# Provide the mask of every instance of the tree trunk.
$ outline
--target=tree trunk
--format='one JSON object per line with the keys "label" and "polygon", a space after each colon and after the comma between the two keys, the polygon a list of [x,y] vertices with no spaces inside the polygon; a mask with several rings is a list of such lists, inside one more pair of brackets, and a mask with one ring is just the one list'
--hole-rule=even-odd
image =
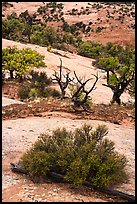
{"label": "tree trunk", "polygon": [[65,97],[65,90],[63,89],[61,89],[61,99],[64,99]]}
{"label": "tree trunk", "polygon": [[30,44],[31,42],[30,33],[29,35],[28,33],[28,40]]}
{"label": "tree trunk", "polygon": [[13,77],[13,70],[10,70],[10,78],[12,81]]}
{"label": "tree trunk", "polygon": [[121,100],[120,97],[122,93],[118,92],[114,92],[113,95],[111,103],[115,103],[115,102],[120,105],[121,104]]}
{"label": "tree trunk", "polygon": [[23,77],[21,75],[19,78],[19,82],[21,83],[23,81]]}

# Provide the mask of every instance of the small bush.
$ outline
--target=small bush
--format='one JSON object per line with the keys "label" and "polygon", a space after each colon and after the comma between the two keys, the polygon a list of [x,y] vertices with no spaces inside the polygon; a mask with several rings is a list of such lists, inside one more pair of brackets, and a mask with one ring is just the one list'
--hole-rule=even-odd
{"label": "small bush", "polygon": [[32,79],[32,82],[36,83],[37,82],[45,85],[46,87],[46,85],[50,85],[52,81],[51,78],[48,78],[46,73],[44,72],[40,72],[34,71],[32,70],[30,74]]}
{"label": "small bush", "polygon": [[35,99],[37,97],[50,97],[50,96],[54,97],[58,97],[60,95],[59,92],[54,89],[48,87],[48,85],[50,85],[52,81],[52,79],[47,77],[46,73],[44,72],[40,72],[40,73],[36,71],[34,71],[32,70],[30,74],[31,76],[31,78],[28,85],[26,86],[22,86],[19,91],[18,94],[18,95],[20,98],[21,99]]}
{"label": "small bush", "polygon": [[47,51],[50,52],[51,52],[52,48],[53,47],[49,45],[47,48]]}
{"label": "small bush", "polygon": [[97,27],[96,32],[97,33],[102,31],[102,28],[101,27]]}
{"label": "small bush", "polygon": [[60,97],[60,92],[55,89],[48,87],[44,90],[43,95],[43,97],[51,97],[49,96],[56,97]]}
{"label": "small bush", "polygon": [[37,96],[38,98],[39,93],[38,95],[38,90],[35,88],[31,88],[29,92],[29,93],[28,97],[32,99],[36,98]]}
{"label": "small bush", "polygon": [[48,87],[45,88],[45,85],[42,90],[41,88],[42,87],[37,85],[36,87],[34,84],[32,84],[28,87],[24,87],[20,88],[19,92],[18,93],[19,98],[23,100],[26,99],[35,99],[37,97],[42,97],[46,98],[48,97],[52,97],[57,98],[55,97],[60,97],[60,92],[55,89]]}
{"label": "small bush", "polygon": [[68,131],[64,128],[58,128],[53,131],[52,135],[46,134],[42,134],[29,151],[23,155],[19,162],[21,166],[25,168],[29,173],[31,177],[36,176],[43,176],[47,175],[51,171],[58,173],[63,174],[65,179],[69,181],[75,185],[81,185],[85,181],[91,181],[95,185],[100,187],[105,186],[109,187],[119,183],[123,182],[128,178],[124,168],[126,164],[126,159],[124,155],[120,155],[115,150],[114,143],[104,138],[108,132],[107,127],[103,125],[99,125],[95,130],[89,125],[84,124],[81,128],[78,128],[73,131]]}
{"label": "small bush", "polygon": [[29,98],[30,87],[22,87],[19,89],[18,96],[19,98],[23,100]]}

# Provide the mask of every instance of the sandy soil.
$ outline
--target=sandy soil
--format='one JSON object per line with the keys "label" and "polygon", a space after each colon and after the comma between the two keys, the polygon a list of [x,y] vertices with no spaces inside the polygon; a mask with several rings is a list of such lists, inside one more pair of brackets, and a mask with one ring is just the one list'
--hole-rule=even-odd
{"label": "sandy soil", "polygon": [[[110,140],[114,141],[116,150],[120,153],[125,155],[128,159],[127,170],[130,176],[129,182],[128,184],[124,184],[117,189],[131,194],[135,193],[135,161],[135,139],[134,141],[135,134],[135,130],[133,126],[121,126],[107,122],[92,120],[75,120],[58,116],[54,116],[54,113],[52,116],[48,116],[43,118],[38,117],[24,118],[26,119],[9,120],[3,121],[2,126],[2,137],[3,171],[2,186],[3,184],[3,201],[13,201],[15,202],[21,199],[24,201],[29,201],[36,198],[40,197],[40,195],[37,197],[40,188],[44,189],[44,183],[42,187],[40,183],[39,185],[35,185],[30,181],[26,180],[26,178],[19,175],[13,174],[10,170],[10,162],[18,162],[19,158],[25,151],[31,147],[41,133],[51,133],[52,130],[58,127],[65,127],[69,130],[73,130],[77,127],[81,127],[82,124],[86,123],[91,125],[95,127],[99,124],[103,124],[107,125],[109,132],[107,136]],[[54,185],[57,189],[58,184],[56,185],[54,184],[50,189],[53,194],[52,198],[49,198],[47,194],[41,198],[43,199],[51,201],[55,200],[60,202],[61,201],[69,200],[73,202],[80,198],[80,193],[73,197],[72,194],[68,198],[68,192],[65,187],[63,195],[54,194]],[[97,197],[91,196],[88,197],[88,194],[84,194],[87,195],[82,199],[92,201],[97,199]],[[30,185],[31,183],[32,189],[34,185],[37,192],[32,195],[30,190],[29,192]],[[49,193],[49,185],[45,184],[45,185]],[[26,192],[23,190],[25,185]],[[29,198],[26,198],[27,195],[30,195]],[[16,190],[18,192],[16,195]],[[101,202],[104,200],[102,198]],[[63,196],[66,195],[66,198]]]}
{"label": "sandy soil", "polygon": [[[116,6],[116,11],[114,15],[116,17],[113,19],[109,18],[109,22],[106,22],[107,17],[106,19],[107,9],[111,14],[114,11],[113,6],[107,7],[103,5],[103,8],[102,8],[98,10],[90,6],[95,3],[93,2],[57,2],[59,3],[63,3],[64,8],[63,9],[64,14],[63,16],[67,22],[71,24],[82,21],[83,23],[88,24],[91,20],[93,23],[92,27],[94,31],[95,32],[91,32],[87,34],[89,35],[82,34],[82,38],[86,40],[90,40],[104,44],[108,42],[112,42],[117,44],[128,45],[126,44],[134,45],[135,43],[135,30],[129,27],[132,25],[130,24],[135,22],[135,18],[125,16],[125,19],[123,24],[121,24],[121,21],[114,20],[122,14],[118,13],[120,12],[120,6]],[[7,8],[3,7],[2,9],[2,13],[6,16],[12,13],[12,12],[16,12],[18,16],[21,12],[28,10],[30,14],[32,14],[37,11],[37,9],[41,6],[46,6],[44,5],[49,2],[45,2],[45,4],[43,4],[43,2],[9,2],[13,4],[13,7],[9,7]],[[81,14],[80,16],[76,15],[68,15],[66,14],[74,8],[79,10],[77,11],[85,10],[88,8],[91,13],[85,15]],[[97,33],[96,34],[96,29],[98,26],[101,27],[105,27],[107,28],[101,31],[103,32]],[[57,25],[59,24],[54,22],[53,24],[55,28],[56,27],[59,26]],[[100,18],[101,19],[101,23],[96,19]],[[135,9],[133,9],[134,13]]]}

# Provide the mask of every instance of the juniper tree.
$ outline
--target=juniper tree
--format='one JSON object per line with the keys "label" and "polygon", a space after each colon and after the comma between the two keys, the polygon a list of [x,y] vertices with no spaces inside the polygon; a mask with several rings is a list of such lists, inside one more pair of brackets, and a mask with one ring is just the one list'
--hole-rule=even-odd
{"label": "juniper tree", "polygon": [[113,92],[113,96],[111,102],[113,103],[115,102],[120,105],[121,104],[121,100],[120,98],[123,93],[127,88],[130,84],[130,83],[134,81],[135,77],[135,70],[133,62],[128,65],[122,63],[121,65],[118,58],[119,57],[114,57],[110,56],[112,57],[103,57],[99,59],[98,65],[100,65],[100,67],[106,71],[107,75],[107,84],[102,84],[105,86],[110,87]]}
{"label": "juniper tree", "polygon": [[24,48],[21,50],[20,50],[15,46],[11,47],[5,48],[2,49],[2,62],[3,66],[2,67],[3,71],[6,70],[8,70],[10,73],[10,79],[13,79],[13,75],[14,71],[17,77],[18,75],[20,79],[28,73],[31,67],[42,67],[46,66],[44,62],[43,63],[44,57],[44,56],[36,52],[36,51],[29,48]]}

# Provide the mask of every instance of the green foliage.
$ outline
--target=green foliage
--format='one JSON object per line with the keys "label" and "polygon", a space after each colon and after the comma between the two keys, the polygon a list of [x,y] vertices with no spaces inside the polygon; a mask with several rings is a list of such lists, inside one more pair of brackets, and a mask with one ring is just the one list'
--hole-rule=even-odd
{"label": "green foliage", "polygon": [[66,33],[64,33],[62,41],[69,44],[75,44],[75,40],[76,41],[74,37],[73,36],[73,35]]}
{"label": "green foliage", "polygon": [[134,66],[135,62],[135,48],[134,47],[126,46],[125,49],[121,49],[121,53],[120,51],[118,55],[119,61],[121,64],[125,64],[126,66],[130,66],[132,63]]}
{"label": "green foliage", "polygon": [[108,55],[112,56],[113,57],[117,57],[121,48],[123,47],[119,46],[118,46],[110,42],[108,42],[105,48],[106,51]]}
{"label": "green foliage", "polygon": [[94,59],[98,57],[104,46],[98,43],[96,43],[89,41],[85,41],[87,42],[81,42],[79,46],[79,49],[78,54],[79,54],[86,57],[94,58]]}
{"label": "green foliage", "polygon": [[26,63],[32,67],[38,67],[36,68],[41,67],[45,67],[45,63],[43,62],[44,58],[44,55],[39,54],[37,51],[33,50],[30,48],[23,48],[21,51],[21,53],[23,56]]}
{"label": "green foliage", "polygon": [[10,40],[14,40],[18,41],[21,40],[23,25],[19,20],[12,17],[13,18],[9,19],[2,20],[2,37]]}
{"label": "green foliage", "polygon": [[30,89],[29,93],[28,98],[34,99],[34,98],[38,97],[39,93],[38,95],[38,89],[36,88],[30,88]]}
{"label": "green foliage", "polygon": [[115,86],[119,84],[120,80],[120,78],[117,78],[115,74],[112,73],[109,78],[108,83],[110,85],[111,85]]}
{"label": "green foliage", "polygon": [[47,74],[44,72],[39,72],[32,70],[30,73],[31,80],[35,85],[35,87],[39,87],[43,88],[43,83],[45,87],[46,86],[47,86],[51,84],[52,83],[52,79],[47,77]]}
{"label": "green foliage", "polygon": [[60,97],[60,92],[53,88],[47,87],[43,92],[41,95],[44,97],[50,97],[50,96],[55,98]]}
{"label": "green foliage", "polygon": [[23,86],[19,89],[18,93],[18,97],[22,100],[29,98],[30,87]]}
{"label": "green foliage", "polygon": [[[125,48],[119,45],[118,46],[113,44],[114,43],[108,43],[104,48],[101,53],[98,57],[96,61],[97,62],[92,63],[95,65],[99,68],[103,69],[106,71],[107,71],[107,86],[111,88],[115,95],[115,97],[113,94],[113,99],[118,101],[122,93],[126,90],[128,90],[130,95],[133,96],[134,96],[135,90],[135,64],[135,48],[130,46],[126,46]],[[111,72],[108,73],[108,70],[109,71]]]}
{"label": "green foliage", "polygon": [[[55,14],[50,16],[47,11],[49,11],[48,7],[55,11],[58,9],[62,10],[63,6],[62,3],[58,4],[57,2],[51,2],[45,6],[38,9],[38,12],[42,14],[43,19],[46,21],[61,20],[63,23],[62,28],[58,28],[57,32],[53,27],[51,27],[43,24],[41,20],[36,19],[36,13],[30,15],[27,10],[21,13],[19,17],[15,13],[8,16],[7,19],[2,19],[2,37],[7,39],[24,42],[28,42],[36,44],[43,46],[51,46],[57,49],[61,49],[65,51],[71,51],[69,44],[75,47],[79,54],[86,57],[93,58],[97,60],[95,63],[99,68],[109,69],[111,66],[118,74],[123,68],[123,72],[125,72],[125,66],[130,67],[135,67],[135,48],[130,46],[123,47],[119,45],[116,45],[110,42],[105,46],[98,43],[93,42],[89,41],[85,42],[80,39],[80,33],[85,33],[89,32],[91,28],[82,22],[78,22],[74,24],[70,25],[66,22],[62,16],[59,20],[59,16]],[[12,71],[15,64],[12,61],[12,65],[8,69]],[[101,4],[95,4],[91,7],[99,8]],[[134,80],[129,84],[133,87],[129,90],[134,89]],[[127,71],[126,77],[129,78],[129,75],[133,72]],[[18,73],[19,75],[24,74],[19,68]],[[116,77],[111,76],[112,81],[116,81]],[[102,30],[104,28],[98,27],[97,32]],[[121,11],[126,13],[127,7],[125,7],[125,10]],[[125,75],[120,73],[120,77],[121,76]],[[93,24],[89,21],[89,25]],[[108,11],[109,17],[111,17],[109,12]],[[19,52],[17,57],[20,57]],[[123,19],[123,16],[119,18]],[[132,13],[134,17],[134,12]],[[75,13],[75,9],[73,12]],[[24,68],[21,69],[24,70]]]}
{"label": "green foliage", "polygon": [[39,138],[30,150],[22,156],[20,160],[20,164],[28,171],[31,176],[38,176],[47,175],[51,171],[58,173],[63,174],[66,180],[69,181],[75,185],[82,185],[84,181],[91,181],[95,185],[100,187],[105,186],[112,186],[124,182],[128,177],[125,171],[126,159],[124,155],[120,155],[119,153],[115,151],[114,143],[109,140],[103,138],[107,135],[108,131],[107,127],[103,125],[98,125],[97,129],[93,129],[91,125],[84,124],[81,128],[78,128],[73,131],[69,131],[64,128],[58,128],[53,131],[51,135],[47,134],[41,134]]}
{"label": "green foliage", "polygon": [[50,45],[47,47],[47,51],[50,52],[51,52],[52,48]]}
{"label": "green foliage", "polygon": [[[107,85],[116,93],[117,91],[119,98],[123,92],[129,87],[129,92],[131,96],[134,96],[135,91],[135,87],[134,83],[135,79],[135,65],[134,52],[130,50],[129,52],[125,53],[125,51],[123,51],[116,57],[108,56],[110,57],[100,57],[97,63],[98,67],[105,70],[106,71],[112,71],[109,73],[109,77],[107,74]],[[112,51],[112,46],[110,50]],[[122,52],[124,53],[122,56]],[[119,49],[114,49],[117,50]]]}
{"label": "green foliage", "polygon": [[[42,86],[37,86],[37,85],[35,86],[34,84],[30,84],[27,86],[23,86],[20,88],[18,93],[18,97],[23,100],[25,99],[29,99],[33,100],[38,97],[43,98],[53,97],[55,98],[60,97],[60,92],[53,88],[47,87],[45,87],[47,86],[43,84]],[[43,85],[43,89],[41,88]]]}
{"label": "green foliage", "polygon": [[25,76],[28,72],[29,74],[30,67],[44,67],[45,65],[44,61],[43,63],[44,56],[36,52],[36,51],[29,48],[24,48],[21,50],[20,50],[15,46],[11,47],[13,48],[3,48],[2,51],[2,56],[3,70],[9,70],[15,71],[18,76]]}
{"label": "green foliage", "polygon": [[24,11],[26,12],[22,12],[19,16],[19,20],[20,18],[21,22],[31,25],[32,23],[32,15],[31,17],[28,11],[29,10]]}
{"label": "green foliage", "polygon": [[99,60],[98,65],[101,66],[99,67],[108,71],[112,69],[117,67],[119,64],[118,57],[101,57]]}
{"label": "green foliage", "polygon": [[[3,48],[2,51],[2,58],[3,70],[15,70],[15,66],[17,62],[17,59],[16,58],[19,58],[20,54],[18,49],[16,49],[18,48],[14,46],[13,48]],[[16,59],[16,61],[14,60]]]}
{"label": "green foliage", "polygon": [[49,43],[49,45],[51,45],[52,47],[52,45],[56,40],[56,35],[55,31],[53,27],[48,27],[45,29],[45,33],[44,31],[43,35],[44,33],[43,38],[46,38]]}
{"label": "green foliage", "polygon": [[51,164],[49,163],[51,163],[50,159],[51,161],[50,155],[44,151],[32,150],[30,151],[25,154],[24,153],[23,160],[23,164],[25,168],[26,168],[30,175],[31,176],[40,176],[45,175],[45,173],[49,171]]}
{"label": "green foliage", "polygon": [[27,85],[22,86],[19,90],[18,95],[21,99],[34,99],[38,97],[42,97],[46,98],[51,96],[52,97],[59,97],[60,95],[59,91],[56,90],[52,88],[48,87],[51,84],[52,80],[51,78],[48,78],[46,73],[45,72],[41,72],[33,71],[33,69],[30,73],[30,79]]}
{"label": "green foliage", "polygon": [[83,184],[83,181],[85,181],[90,168],[90,165],[85,163],[81,158],[82,157],[79,157],[75,159],[70,165],[67,173],[65,177],[65,179],[72,183],[73,183],[73,184],[78,186]]}
{"label": "green foliage", "polygon": [[62,29],[63,27],[63,31],[68,32],[72,31],[71,30],[71,28],[67,22],[64,22],[63,25]]}

